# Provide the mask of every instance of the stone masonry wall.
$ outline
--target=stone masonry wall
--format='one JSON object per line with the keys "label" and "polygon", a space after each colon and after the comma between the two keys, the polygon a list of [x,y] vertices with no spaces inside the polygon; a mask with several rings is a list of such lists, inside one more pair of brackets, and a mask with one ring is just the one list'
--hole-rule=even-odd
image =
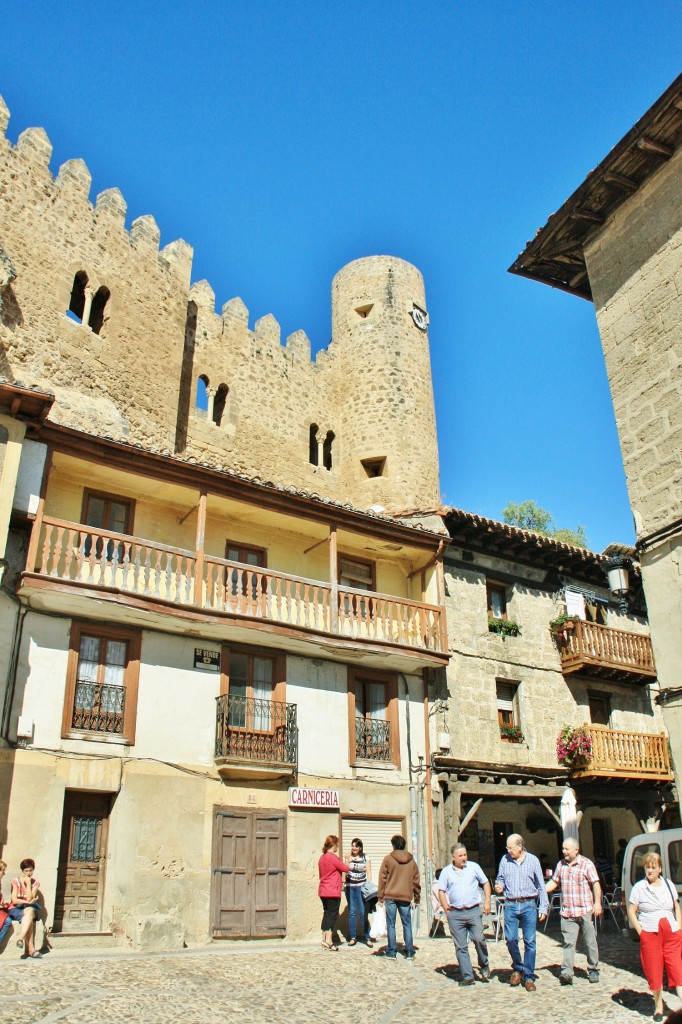
{"label": "stone masonry wall", "polygon": [[[682,607],[682,541],[679,524],[682,507],[682,150],[678,151],[619,209],[585,250],[614,407],[630,500],[639,539],[670,525],[670,536],[664,536],[640,555],[660,688],[679,687],[679,667],[682,660],[682,639],[679,626]],[[677,773],[682,765],[682,739],[677,706],[664,709]]]}
{"label": "stone masonry wall", "polygon": [[665,524],[679,518],[682,505],[682,149],[618,209],[585,252],[612,395],[631,504],[638,536],[649,534]]}
{"label": "stone masonry wall", "polygon": [[[447,671],[447,709],[439,710],[435,733],[444,729],[450,733],[450,756],[473,763],[557,769],[556,738],[563,724],[578,725],[589,721],[588,691],[607,692],[612,703],[611,728],[659,734],[664,728],[660,709],[654,705],[648,688],[593,679],[582,674],[564,676],[561,671],[560,656],[549,629],[549,621],[566,609],[562,601],[543,586],[544,571],[524,566],[522,577],[513,562],[476,554],[476,566],[455,561],[457,549],[453,547],[445,560],[446,605],[451,661]],[[495,580],[500,574],[517,576],[517,582],[507,590],[507,616],[520,625],[520,636],[506,637],[488,631],[486,579]],[[497,715],[496,680],[516,683],[519,724],[525,740],[514,744],[500,738]],[[644,624],[609,607],[607,624],[614,628],[646,633]],[[596,596],[607,598],[607,589]]]}
{"label": "stone masonry wall", "polygon": [[[25,129],[14,146],[5,136],[10,114],[0,99],[0,242],[4,271],[0,283],[0,376],[48,388],[57,395],[50,418],[77,428],[171,452],[367,508],[377,503],[389,510],[439,502],[437,448],[427,333],[416,328],[410,313],[415,306],[426,309],[420,272],[400,259],[371,257],[353,262],[336,276],[332,296],[333,341],[311,361],[311,343],[301,330],[281,344],[279,323],[269,314],[249,329],[247,308],[239,297],[226,302],[217,315],[213,289],[205,280],[190,286],[192,249],[181,240],[159,249],[160,232],[152,216],[141,217],[126,229],[126,204],[118,189],[109,189],[90,202],[91,175],[82,160],[66,161],[55,176],[50,171],[51,143],[42,128]],[[100,333],[66,315],[76,273],[85,271],[91,295],[103,285],[110,293]],[[331,469],[309,460],[310,424],[317,424],[320,441],[333,433]],[[219,422],[195,407],[199,376],[203,378],[217,411],[221,389],[228,392]],[[360,460],[385,458],[383,476],[371,477]],[[366,320],[356,309],[364,304],[374,308]]]}

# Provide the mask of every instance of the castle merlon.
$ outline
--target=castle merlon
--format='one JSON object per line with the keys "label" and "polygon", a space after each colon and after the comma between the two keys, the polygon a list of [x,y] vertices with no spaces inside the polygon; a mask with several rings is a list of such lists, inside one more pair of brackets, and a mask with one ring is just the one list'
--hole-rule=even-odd
{"label": "castle merlon", "polygon": [[16,149],[18,154],[43,166],[47,169],[51,158],[53,147],[47,134],[43,128],[26,128],[20,135],[17,142]]}
{"label": "castle merlon", "polygon": [[131,239],[136,245],[145,247],[156,250],[158,253],[160,242],[160,230],[153,215],[143,215],[135,219],[131,225],[130,234]]}
{"label": "castle merlon", "polygon": [[57,175],[56,182],[57,186],[61,188],[66,187],[74,187],[80,189],[83,193],[86,200],[89,196],[92,181],[92,177],[86,164],[81,158],[66,160],[60,167]]}
{"label": "castle merlon", "polygon": [[281,329],[279,323],[270,312],[256,321],[254,328],[255,337],[257,344],[262,344],[274,346],[279,349],[281,341]]}
{"label": "castle merlon", "polygon": [[1,95],[0,96],[0,135],[5,136],[10,117],[10,112]]}
{"label": "castle merlon", "polygon": [[[60,166],[56,176],[52,175],[49,166],[53,150],[52,143],[43,127],[28,127],[20,134],[14,147],[10,142],[10,151],[37,172],[49,175],[54,188],[61,192],[80,193],[98,222],[101,218],[119,220],[121,228],[125,232],[126,201],[118,188],[109,188],[98,194],[94,207],[89,198],[92,176],[85,161],[80,158],[69,159]],[[136,248],[143,248],[155,251],[158,259],[188,286],[191,275],[192,247],[182,239],[178,239],[159,250],[161,233],[153,215],[143,215],[135,220],[127,233],[130,241]],[[5,138],[11,112],[0,95],[0,138]]]}

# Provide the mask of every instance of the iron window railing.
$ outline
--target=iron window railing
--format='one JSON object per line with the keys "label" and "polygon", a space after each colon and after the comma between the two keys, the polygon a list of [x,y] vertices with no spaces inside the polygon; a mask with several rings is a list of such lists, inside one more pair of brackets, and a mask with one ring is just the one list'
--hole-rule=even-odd
{"label": "iron window railing", "polygon": [[356,757],[361,759],[383,761],[391,761],[391,754],[390,722],[384,720],[361,717],[356,717]]}
{"label": "iron window railing", "polygon": [[297,708],[294,704],[227,694],[217,698],[215,758],[231,758],[256,762],[296,765],[298,752]]}
{"label": "iron window railing", "polygon": [[116,685],[100,684],[79,681],[76,684],[71,726],[74,730],[112,734],[123,734],[125,698],[125,687]]}

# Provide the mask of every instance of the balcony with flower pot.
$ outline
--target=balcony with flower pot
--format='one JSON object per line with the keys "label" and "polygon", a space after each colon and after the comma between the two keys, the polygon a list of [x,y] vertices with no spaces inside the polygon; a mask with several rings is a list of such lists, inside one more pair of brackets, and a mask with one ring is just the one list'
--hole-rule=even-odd
{"label": "balcony with flower pot", "polygon": [[665,732],[653,734],[611,729],[605,726],[586,724],[576,727],[564,726],[557,739],[557,759],[559,764],[568,768],[572,779],[606,778],[666,782],[673,780],[670,758],[668,737]]}
{"label": "balcony with flower pot", "polygon": [[565,675],[575,673],[588,673],[593,677],[644,685],[657,677],[651,640],[648,635],[613,628],[563,614],[550,622],[550,630],[559,650],[562,671]]}

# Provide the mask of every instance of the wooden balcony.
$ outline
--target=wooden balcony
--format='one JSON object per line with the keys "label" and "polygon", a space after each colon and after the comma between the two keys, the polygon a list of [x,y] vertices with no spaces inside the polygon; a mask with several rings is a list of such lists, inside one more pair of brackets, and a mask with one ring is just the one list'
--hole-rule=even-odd
{"label": "wooden balcony", "polygon": [[257,698],[249,698],[239,695],[227,694],[217,697],[215,760],[219,773],[227,777],[271,777],[295,775],[297,770],[298,752],[297,705]]}
{"label": "wooden balcony", "polygon": [[44,516],[34,524],[22,587],[48,584],[90,591],[124,604],[126,600],[168,613],[198,612],[211,620],[260,621],[300,635],[312,634],[344,640],[356,646],[389,648],[435,656],[442,663],[448,658],[444,611],[441,607],[397,597],[343,587],[335,583],[302,578],[173,547],[135,537]]}
{"label": "wooden balcony", "polygon": [[577,619],[576,623],[566,623],[563,628],[563,634],[559,639],[562,671],[566,674],[584,672],[596,677],[639,683],[646,683],[657,677],[651,641],[649,636],[616,629]]}
{"label": "wooden balcony", "polygon": [[572,778],[606,777],[632,779],[646,779],[654,781],[672,781],[674,776],[671,767],[667,733],[651,734],[614,730],[604,726],[584,725],[592,741],[592,753],[587,763],[573,768],[570,773]]}

